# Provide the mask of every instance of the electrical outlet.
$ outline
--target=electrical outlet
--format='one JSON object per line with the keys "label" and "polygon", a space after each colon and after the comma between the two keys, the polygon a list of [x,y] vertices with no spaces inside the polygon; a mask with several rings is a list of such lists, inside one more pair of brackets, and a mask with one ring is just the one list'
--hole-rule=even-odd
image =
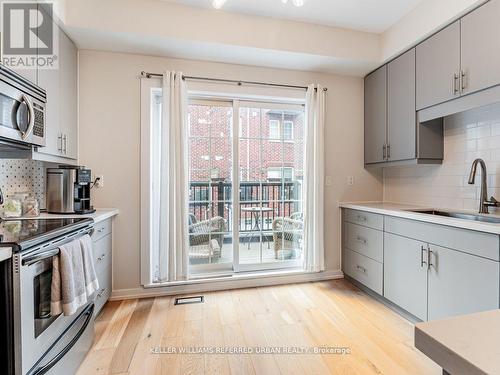
{"label": "electrical outlet", "polygon": [[103,188],[104,186],[104,179],[102,175],[100,175],[95,177],[95,188]]}
{"label": "electrical outlet", "polygon": [[331,186],[333,184],[332,180],[332,176],[325,176],[325,185],[327,186]]}
{"label": "electrical outlet", "polygon": [[354,176],[348,176],[347,183],[350,186],[354,185]]}

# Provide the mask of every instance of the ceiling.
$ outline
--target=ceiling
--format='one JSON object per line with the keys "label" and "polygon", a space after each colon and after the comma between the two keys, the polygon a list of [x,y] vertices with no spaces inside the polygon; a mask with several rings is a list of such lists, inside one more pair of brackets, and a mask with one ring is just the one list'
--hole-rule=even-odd
{"label": "ceiling", "polygon": [[[414,8],[421,0],[306,0],[303,7],[294,7],[291,0],[287,4],[283,4],[281,0],[227,0],[220,11],[270,17],[345,28],[376,33],[380,33],[386,30]],[[205,8],[212,8],[212,0],[162,0],[164,1]]]}

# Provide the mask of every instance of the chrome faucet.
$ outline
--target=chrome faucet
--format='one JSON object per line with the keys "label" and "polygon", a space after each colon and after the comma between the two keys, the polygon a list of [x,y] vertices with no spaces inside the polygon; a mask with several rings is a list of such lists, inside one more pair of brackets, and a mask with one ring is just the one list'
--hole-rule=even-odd
{"label": "chrome faucet", "polygon": [[487,174],[486,165],[483,159],[477,158],[479,159],[474,160],[472,164],[470,173],[468,181],[468,184],[475,184],[475,177],[478,163],[481,167],[481,188],[480,192],[479,213],[488,214],[488,206],[496,207],[500,206],[500,202],[499,202],[492,196],[488,201],[487,194]]}

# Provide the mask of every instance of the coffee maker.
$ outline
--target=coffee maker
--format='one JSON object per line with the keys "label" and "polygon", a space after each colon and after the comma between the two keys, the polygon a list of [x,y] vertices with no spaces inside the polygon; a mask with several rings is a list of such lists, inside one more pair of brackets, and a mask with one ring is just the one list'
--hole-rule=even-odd
{"label": "coffee maker", "polygon": [[91,203],[90,194],[93,183],[91,175],[91,170],[81,166],[60,166],[57,168],[47,168],[46,198],[47,202],[47,212],[57,214],[86,214],[96,212]]}

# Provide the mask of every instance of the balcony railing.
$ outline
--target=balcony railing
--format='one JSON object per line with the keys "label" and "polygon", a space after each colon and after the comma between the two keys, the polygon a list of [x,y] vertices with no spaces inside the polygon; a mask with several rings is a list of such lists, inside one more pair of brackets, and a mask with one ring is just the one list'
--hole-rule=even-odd
{"label": "balcony railing", "polygon": [[[294,213],[302,211],[302,180],[295,181],[284,181],[240,182],[239,202],[239,232],[254,232],[257,219],[259,228],[265,231],[271,231],[273,220],[278,217],[289,216]],[[232,217],[232,183],[223,181],[201,182],[191,181],[189,189],[189,210],[199,222],[216,216],[225,217],[228,232],[232,232],[233,228]],[[245,207],[263,207],[263,210],[256,213],[244,210]]]}

